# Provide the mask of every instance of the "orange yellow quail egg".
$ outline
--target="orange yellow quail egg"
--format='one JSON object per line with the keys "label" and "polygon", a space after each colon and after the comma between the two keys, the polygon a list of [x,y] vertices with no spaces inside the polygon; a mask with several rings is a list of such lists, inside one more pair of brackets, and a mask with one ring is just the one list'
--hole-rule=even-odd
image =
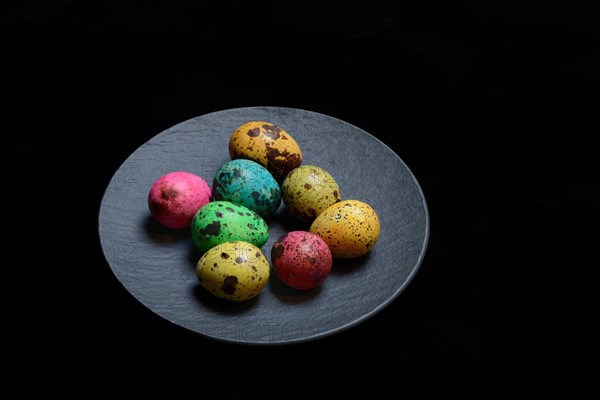
{"label": "orange yellow quail egg", "polygon": [[283,180],[288,173],[302,163],[302,152],[298,144],[290,134],[280,127],[268,121],[249,121],[239,126],[230,137],[229,144],[229,153],[232,160],[237,159],[248,159],[257,162],[267,169],[279,182]]}
{"label": "orange yellow quail egg", "polygon": [[380,232],[380,222],[377,214],[373,208],[365,202],[351,199],[336,203],[330,206],[317,216],[311,225],[309,231],[321,237],[329,247],[334,258],[352,258],[362,256],[371,250],[378,241]]}

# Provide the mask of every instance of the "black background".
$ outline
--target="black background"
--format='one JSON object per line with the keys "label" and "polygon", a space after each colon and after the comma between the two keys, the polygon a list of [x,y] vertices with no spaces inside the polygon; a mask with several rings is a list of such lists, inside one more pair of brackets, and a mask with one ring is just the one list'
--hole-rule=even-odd
{"label": "black background", "polygon": [[[600,376],[597,279],[600,264],[598,206],[600,8],[591,1],[328,1],[95,1],[58,0],[54,1],[3,1],[0,7],[0,130],[2,134],[2,289],[0,343],[0,394],[143,394],[164,393],[272,398],[335,398],[363,391],[373,396],[388,393],[403,399],[442,399],[453,398],[596,399],[600,395],[597,385]],[[102,193],[118,166],[140,145],[163,130],[186,119],[222,109],[260,105],[302,108],[343,119],[382,139],[408,164],[423,188],[430,209],[431,233],[427,255],[416,278],[394,303],[363,324],[329,338],[293,346],[257,347],[232,345],[206,339],[163,320],[135,301],[113,276],[98,244],[97,219]]]}

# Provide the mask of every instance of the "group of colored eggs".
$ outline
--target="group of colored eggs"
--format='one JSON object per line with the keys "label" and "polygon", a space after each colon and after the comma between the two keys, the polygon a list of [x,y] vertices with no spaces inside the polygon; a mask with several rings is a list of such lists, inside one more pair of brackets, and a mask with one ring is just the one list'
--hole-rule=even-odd
{"label": "group of colored eggs", "polygon": [[265,287],[270,277],[271,269],[269,262],[261,249],[270,237],[267,221],[279,208],[282,201],[291,216],[307,226],[306,230],[291,231],[276,239],[271,248],[271,261],[273,269],[283,283],[296,290],[309,290],[320,286],[329,276],[335,258],[352,258],[365,255],[379,239],[380,225],[377,213],[369,204],[360,200],[342,200],[340,189],[336,181],[328,171],[316,165],[302,165],[303,157],[299,145],[287,132],[273,123],[262,121],[250,121],[239,126],[229,138],[229,160],[216,171],[211,187],[202,177],[187,171],[173,171],[158,178],[148,192],[148,207],[155,220],[168,229],[191,229],[193,244],[203,253],[196,265],[196,275],[201,285],[216,297],[236,301],[245,301],[257,296]]}

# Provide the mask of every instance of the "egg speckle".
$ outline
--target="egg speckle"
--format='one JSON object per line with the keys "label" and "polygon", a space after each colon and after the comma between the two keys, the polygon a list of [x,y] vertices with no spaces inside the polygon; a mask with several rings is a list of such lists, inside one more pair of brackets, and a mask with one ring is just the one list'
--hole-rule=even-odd
{"label": "egg speckle", "polygon": [[289,173],[284,180],[281,187],[282,198],[286,208],[295,218],[303,222],[311,222],[324,210],[331,205],[341,200],[341,194],[340,189],[336,181],[331,174],[321,167],[313,165],[304,165],[296,168]]}
{"label": "egg speckle", "polygon": [[237,302],[246,301],[259,295],[268,282],[270,274],[270,267],[266,257],[259,247],[245,241],[231,241],[214,246],[201,256],[196,265],[196,275],[201,285],[213,295],[219,298]]}
{"label": "egg speckle", "polygon": [[222,200],[227,201],[244,206],[258,213],[261,217],[265,218],[270,216],[277,211],[281,202],[281,190],[279,184],[268,170],[256,162],[245,159],[237,159],[224,163],[216,172],[213,180],[212,191],[214,200]]}
{"label": "egg speckle", "polygon": [[327,244],[334,258],[352,258],[364,255],[372,249],[378,241],[380,232],[380,222],[377,214],[373,208],[365,202],[358,200],[346,200],[334,204],[325,209],[311,224],[309,231],[321,237]]}
{"label": "egg speckle", "polygon": [[302,159],[302,152],[298,144],[290,134],[280,127],[268,121],[249,121],[239,126],[230,137],[229,146],[230,159],[248,159],[257,162],[263,166],[274,176],[277,181],[283,180],[288,173],[293,169],[301,165]]}
{"label": "egg speckle", "polygon": [[203,178],[195,174],[185,171],[173,171],[160,176],[153,184],[150,189],[148,195],[148,207],[153,218],[162,225],[168,228],[179,229],[189,227],[195,214],[199,208],[210,202],[211,196],[211,188]]}
{"label": "egg speckle", "polygon": [[230,241],[244,241],[255,245],[261,247],[265,244],[269,237],[268,227],[265,221],[256,213],[246,207],[226,201],[212,201],[199,209],[193,218],[191,226],[192,239],[197,248],[202,252],[206,252],[211,248],[219,244]]}
{"label": "egg speckle", "polygon": [[274,243],[271,249],[271,258],[273,266],[280,280],[287,285],[295,289],[304,290],[312,289],[322,285],[329,275],[332,268],[332,255],[326,243],[318,236],[312,233],[305,231],[292,231],[279,237]]}

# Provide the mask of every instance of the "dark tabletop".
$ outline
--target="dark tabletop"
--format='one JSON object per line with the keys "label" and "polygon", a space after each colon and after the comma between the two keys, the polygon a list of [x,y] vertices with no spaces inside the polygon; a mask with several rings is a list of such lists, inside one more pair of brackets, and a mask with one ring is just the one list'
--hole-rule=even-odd
{"label": "dark tabletop", "polygon": [[[0,130],[2,134],[2,237],[3,247],[0,337],[0,394],[27,394],[36,390],[48,395],[181,392],[186,394],[275,398],[338,398],[363,391],[377,395],[391,392],[404,399],[491,398],[598,399],[599,354],[598,301],[599,134],[600,8],[591,1],[438,1],[358,2],[326,1],[280,2],[249,1],[91,2],[60,0],[56,1],[4,1],[0,7]],[[103,193],[119,166],[141,145],[161,132],[185,120],[216,111],[247,106],[271,106],[304,109],[339,118],[369,132],[390,147],[416,175],[427,201],[431,225],[428,250],[416,277],[394,302],[364,323],[323,339],[284,346],[249,346],[213,341],[169,322],[139,303],[118,281],[105,260],[98,237],[98,216]]]}

